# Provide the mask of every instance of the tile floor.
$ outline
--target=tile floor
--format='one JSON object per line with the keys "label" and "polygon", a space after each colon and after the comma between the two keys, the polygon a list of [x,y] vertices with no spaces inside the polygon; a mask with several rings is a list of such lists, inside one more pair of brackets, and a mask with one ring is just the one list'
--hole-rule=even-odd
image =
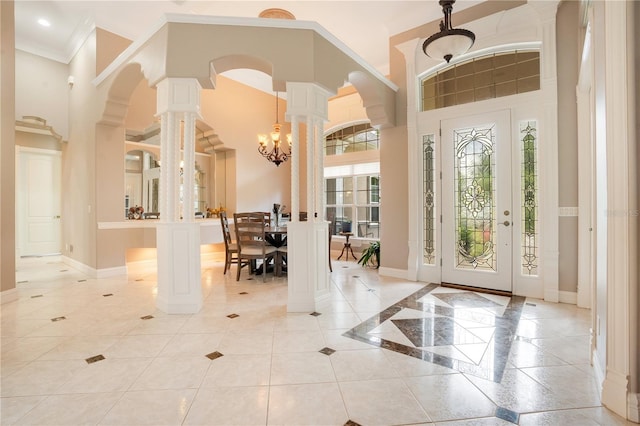
{"label": "tile floor", "polygon": [[286,313],[286,278],[253,280],[243,271],[243,280],[236,283],[233,272],[224,277],[221,259],[203,261],[204,308],[196,315],[167,315],[155,308],[155,271],[148,268],[131,268],[129,276],[94,280],[63,264],[58,257],[20,259],[17,272],[19,300],[1,306],[1,425],[218,425],[390,425],[413,424],[438,425],[630,425],[600,405],[595,381],[589,365],[589,312],[574,306],[468,292],[385,277],[351,262],[333,262],[331,306],[315,315]]}

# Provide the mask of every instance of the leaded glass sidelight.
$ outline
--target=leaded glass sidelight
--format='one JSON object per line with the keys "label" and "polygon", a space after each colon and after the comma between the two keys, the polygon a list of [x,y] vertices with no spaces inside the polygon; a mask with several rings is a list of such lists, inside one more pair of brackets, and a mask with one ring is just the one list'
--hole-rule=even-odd
{"label": "leaded glass sidelight", "polygon": [[521,183],[522,192],[521,196],[522,200],[522,273],[525,275],[537,275],[538,259],[538,204],[537,149],[537,125],[536,121],[525,121],[520,123],[521,147]]}
{"label": "leaded glass sidelight", "polygon": [[435,154],[434,134],[424,135],[422,139],[423,147],[423,174],[424,178],[423,185],[423,206],[424,228],[424,244],[423,263],[432,265],[435,264],[435,245],[436,241],[435,230]]}
{"label": "leaded glass sidelight", "polygon": [[460,269],[468,269],[496,271],[496,255],[494,251],[496,234],[495,229],[495,124],[483,127],[454,130],[454,173],[456,245],[456,267]]}

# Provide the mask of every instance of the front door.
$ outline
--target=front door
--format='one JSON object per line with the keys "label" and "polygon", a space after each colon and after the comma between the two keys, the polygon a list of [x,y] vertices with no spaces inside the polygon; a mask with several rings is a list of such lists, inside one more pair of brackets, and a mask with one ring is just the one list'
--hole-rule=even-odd
{"label": "front door", "polygon": [[512,292],[512,199],[510,111],[506,110],[441,121],[442,169],[442,282]]}

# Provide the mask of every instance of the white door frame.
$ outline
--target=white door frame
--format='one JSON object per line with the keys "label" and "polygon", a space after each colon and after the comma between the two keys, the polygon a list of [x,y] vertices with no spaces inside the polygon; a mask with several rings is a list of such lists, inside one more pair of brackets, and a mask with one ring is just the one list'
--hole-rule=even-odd
{"label": "white door frame", "polygon": [[[442,251],[442,281],[445,282],[508,292],[512,291],[512,277],[517,266],[513,264],[513,260],[518,260],[512,248],[519,241],[514,234],[512,223],[517,215],[513,213],[512,188],[518,185],[512,185],[512,144],[515,150],[516,144],[512,142],[510,109],[505,109],[451,119],[441,122],[441,149],[440,154],[442,171],[441,190],[442,219],[439,233]],[[494,268],[485,269],[480,263],[478,269],[462,268],[457,266],[457,242],[455,202],[456,171],[454,158],[455,152],[453,131],[475,127],[493,125],[491,133],[495,143],[492,154],[493,160],[492,181],[495,193],[488,195],[495,204],[492,222],[491,241],[496,243],[491,249],[492,257],[496,262]]]}
{"label": "white door frame", "polygon": [[[519,123],[525,120],[536,120],[539,128],[538,136],[542,142],[543,135],[548,134],[551,130],[547,128],[546,116],[543,112],[543,103],[544,95],[542,91],[532,92],[418,113],[416,117],[416,139],[411,143],[409,157],[418,159],[410,162],[410,168],[414,168],[412,173],[416,176],[409,184],[409,199],[422,200],[422,135],[436,134],[436,159],[440,156],[442,142],[438,132],[441,121],[474,115],[481,111],[495,111],[507,109],[511,111],[511,128],[512,142],[520,134]],[[540,181],[538,194],[540,221],[540,261],[537,276],[522,276],[519,260],[521,256],[521,244],[513,242],[512,249],[514,267],[512,277],[513,282],[512,293],[517,295],[544,299],[548,289],[545,283],[547,271],[555,269],[553,262],[545,262],[544,252],[548,244],[553,242],[553,227],[547,228],[542,220],[542,212],[546,209],[557,209],[557,192],[544,186]],[[439,260],[443,253],[437,242],[437,261],[435,265],[424,266],[422,260],[422,203],[418,202],[414,206],[415,212],[410,216],[409,229],[410,235],[417,235],[416,249],[409,254],[416,257],[408,259],[410,266],[414,261],[417,266],[415,277],[408,277],[420,281],[440,283],[442,274]],[[513,192],[512,209],[514,241],[519,241],[518,236],[521,232],[520,161],[521,149],[512,149],[512,180],[516,185]],[[539,168],[538,175],[543,175],[548,167],[554,167],[542,160],[553,153],[547,152],[554,148],[540,142],[538,149]],[[437,205],[441,204],[441,192],[439,187],[436,195]],[[436,172],[441,173],[441,165],[438,161]],[[436,223],[438,230],[440,226],[439,219]],[[557,189],[557,182],[553,182]]]}
{"label": "white door frame", "polygon": [[[61,238],[61,167],[62,151],[54,150],[17,146],[16,149],[16,221],[16,250],[17,256],[31,255],[36,254],[51,254],[61,252],[62,247]],[[57,175],[57,188],[58,194],[54,196],[57,201],[57,206],[53,206],[55,211],[52,215],[50,225],[54,227],[53,232],[53,240],[51,246],[58,247],[50,250],[45,250],[41,253],[33,253],[27,249],[28,225],[26,218],[27,216],[27,208],[28,189],[24,174],[25,170],[22,164],[22,159],[29,154],[35,154],[49,156],[55,160],[54,171]]]}

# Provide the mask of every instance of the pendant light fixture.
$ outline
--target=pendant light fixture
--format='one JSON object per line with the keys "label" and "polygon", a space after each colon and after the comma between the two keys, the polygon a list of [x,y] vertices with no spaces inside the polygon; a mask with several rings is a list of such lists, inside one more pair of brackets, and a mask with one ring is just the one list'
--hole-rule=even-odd
{"label": "pendant light fixture", "polygon": [[[259,153],[268,160],[277,166],[288,159],[291,154],[290,150],[291,148],[291,134],[287,134],[286,136],[288,147],[289,148],[285,149],[280,132],[281,126],[278,121],[278,92],[276,92],[275,100],[276,102],[276,121],[273,125],[273,130],[269,136],[265,134],[258,134],[258,140],[259,144],[258,149]],[[269,148],[269,140],[272,144],[271,150]]]}
{"label": "pendant light fixture", "polygon": [[423,50],[426,55],[435,59],[443,59],[448,63],[452,58],[465,53],[471,48],[475,40],[475,34],[469,30],[456,28],[452,28],[451,17],[453,6],[456,0],[438,0],[441,6],[444,14],[444,21],[440,21],[440,32],[434,34],[427,38],[423,44]]}

